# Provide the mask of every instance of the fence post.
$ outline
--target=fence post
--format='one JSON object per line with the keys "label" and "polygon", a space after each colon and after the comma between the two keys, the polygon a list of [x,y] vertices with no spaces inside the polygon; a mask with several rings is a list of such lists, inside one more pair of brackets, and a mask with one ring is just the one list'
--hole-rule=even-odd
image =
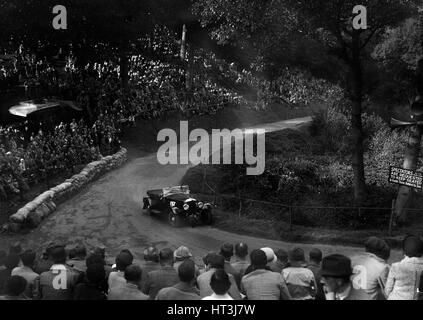
{"label": "fence post", "polygon": [[293,213],[291,205],[289,208],[289,227],[291,233],[293,230]]}
{"label": "fence post", "polygon": [[202,191],[203,195],[205,191],[205,186],[207,175],[206,168],[204,164],[203,165],[203,174],[202,187]]}
{"label": "fence post", "polygon": [[395,207],[395,199],[392,199],[391,209],[389,221],[389,230],[388,232],[389,236],[392,236],[392,231],[394,215]]}

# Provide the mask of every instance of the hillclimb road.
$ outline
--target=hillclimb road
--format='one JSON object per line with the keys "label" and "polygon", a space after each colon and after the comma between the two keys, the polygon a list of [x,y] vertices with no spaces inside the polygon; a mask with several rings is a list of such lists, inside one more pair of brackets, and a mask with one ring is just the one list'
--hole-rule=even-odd
{"label": "hillclimb road", "polygon": [[[198,264],[203,255],[209,251],[217,251],[223,242],[235,243],[241,241],[247,243],[251,249],[268,246],[275,249],[282,248],[287,250],[298,245],[308,252],[313,246],[308,244],[297,244],[271,240],[235,234],[207,226],[173,228],[168,224],[167,219],[160,219],[142,214],[142,199],[148,189],[155,189],[178,184],[191,165],[162,165],[158,163],[156,153],[149,154],[128,148],[128,162],[121,167],[106,174],[88,186],[73,198],[58,206],[57,210],[37,227],[28,234],[9,236],[1,235],[0,247],[7,248],[11,242],[20,241],[24,248],[32,248],[36,250],[44,249],[50,241],[61,241],[68,244],[83,242],[89,247],[100,245],[105,246],[108,257],[112,258],[122,249],[126,248],[132,251],[137,261],[143,258],[143,250],[150,245],[154,245],[159,248],[168,247],[175,249],[181,245],[187,246],[192,252]],[[292,128],[310,121],[311,117],[307,117],[264,124],[252,127],[250,129],[262,128],[269,132]],[[319,244],[315,244],[324,254],[339,253],[350,255],[363,251],[363,248]],[[399,260],[402,256],[395,250],[392,254],[392,260]]]}

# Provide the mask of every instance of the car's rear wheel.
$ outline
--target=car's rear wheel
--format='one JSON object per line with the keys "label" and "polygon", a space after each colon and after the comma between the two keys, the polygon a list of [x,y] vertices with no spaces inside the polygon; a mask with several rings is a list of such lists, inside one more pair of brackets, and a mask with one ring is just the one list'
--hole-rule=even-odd
{"label": "car's rear wheel", "polygon": [[202,222],[207,225],[209,225],[213,224],[213,219],[212,210],[208,209],[208,210],[203,211],[202,216]]}
{"label": "car's rear wheel", "polygon": [[174,213],[175,212],[170,211],[168,215],[169,224],[173,227],[180,227],[182,224],[182,219],[179,215]]}

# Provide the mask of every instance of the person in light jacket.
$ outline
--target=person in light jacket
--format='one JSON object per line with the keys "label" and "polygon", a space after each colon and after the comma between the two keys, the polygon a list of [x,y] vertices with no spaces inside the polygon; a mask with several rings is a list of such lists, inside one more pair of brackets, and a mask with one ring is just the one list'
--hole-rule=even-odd
{"label": "person in light jacket", "polygon": [[419,280],[423,270],[423,262],[422,253],[423,245],[420,238],[412,235],[405,238],[403,242],[403,247],[405,258],[400,262],[392,264],[392,266],[387,279],[385,291],[388,300],[416,300],[418,291]]}

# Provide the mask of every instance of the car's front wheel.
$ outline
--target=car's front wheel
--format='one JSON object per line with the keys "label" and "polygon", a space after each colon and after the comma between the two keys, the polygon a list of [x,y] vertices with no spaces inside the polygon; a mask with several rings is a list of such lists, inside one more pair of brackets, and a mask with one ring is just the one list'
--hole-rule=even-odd
{"label": "car's front wheel", "polygon": [[176,214],[172,211],[170,211],[168,215],[168,219],[171,226],[174,227],[180,227],[182,224],[182,218],[177,214]]}
{"label": "car's front wheel", "polygon": [[149,215],[150,217],[151,213],[151,212],[150,208],[144,208],[146,209],[142,209],[142,213],[145,215]]}

